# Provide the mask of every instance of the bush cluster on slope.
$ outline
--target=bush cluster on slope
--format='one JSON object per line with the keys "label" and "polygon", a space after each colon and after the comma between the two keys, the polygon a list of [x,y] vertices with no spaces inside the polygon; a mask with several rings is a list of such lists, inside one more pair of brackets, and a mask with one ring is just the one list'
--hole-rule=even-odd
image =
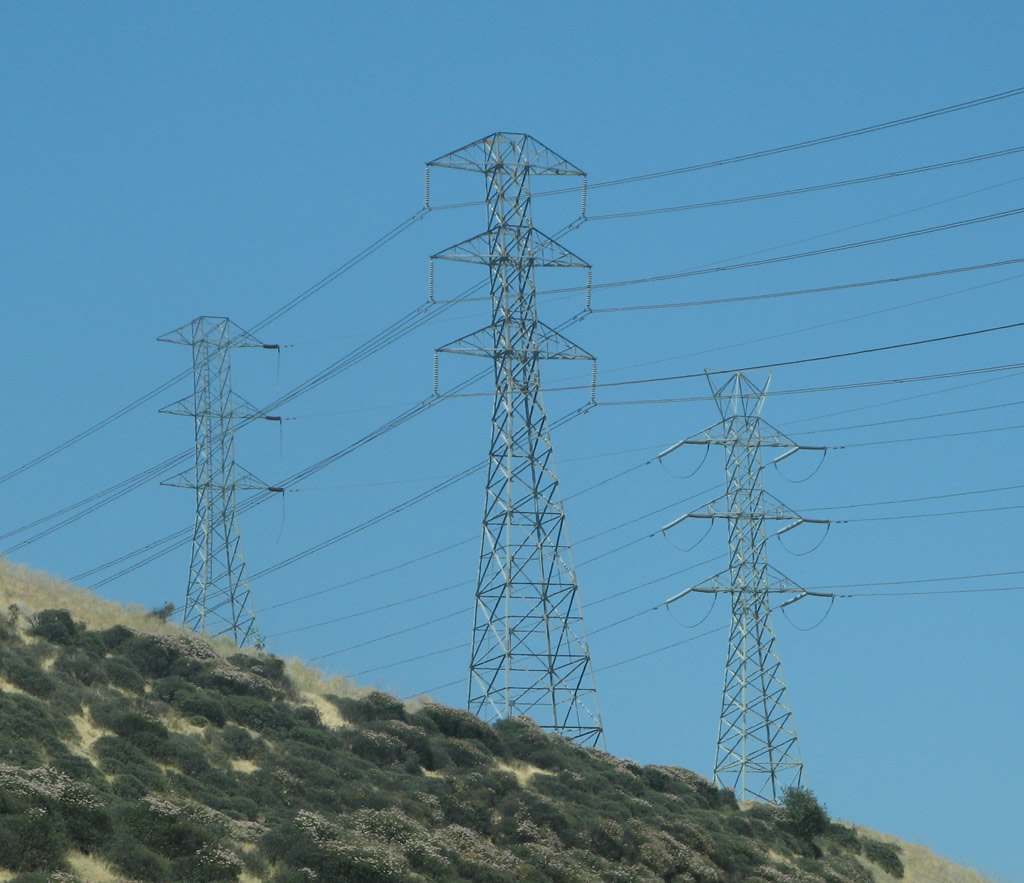
{"label": "bush cluster on slope", "polygon": [[897,875],[903,871],[896,851],[831,823],[810,792],[792,792],[785,809],[766,805],[740,810],[732,794],[683,769],[632,764],[547,734],[526,718],[503,721],[491,727],[464,711],[431,704],[413,711],[391,696],[327,697],[347,725],[329,728],[289,681],[279,658],[243,653],[225,657],[190,633],[152,635],[121,626],[90,631],[61,609],[36,614],[22,634],[9,616],[0,625],[0,826],[0,868],[45,879],[57,871],[73,882],[72,856],[78,852],[101,858],[123,877],[141,881],[313,881],[684,881],[716,883],[871,882],[861,855]]}

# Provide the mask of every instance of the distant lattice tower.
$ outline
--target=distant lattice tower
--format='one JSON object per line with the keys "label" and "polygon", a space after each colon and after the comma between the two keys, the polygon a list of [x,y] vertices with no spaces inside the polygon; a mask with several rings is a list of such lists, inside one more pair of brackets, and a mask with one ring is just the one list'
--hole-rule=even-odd
{"label": "distant lattice tower", "polygon": [[428,163],[428,168],[437,167],[474,171],[485,175],[488,230],[436,255],[435,259],[478,263],[489,267],[492,324],[437,350],[493,359],[495,388],[482,539],[474,612],[468,698],[468,709],[488,721],[519,715],[530,715],[543,727],[585,745],[595,745],[604,737],[547,418],[541,396],[540,360],[594,358],[538,319],[534,270],[539,267],[590,267],[587,263],[532,226],[530,180],[532,175],[581,176],[583,172],[526,134],[497,133]]}
{"label": "distant lattice tower", "polygon": [[194,387],[193,394],[161,411],[166,413],[193,417],[195,428],[195,466],[186,472],[161,484],[194,489],[196,493],[196,514],[190,567],[182,623],[188,628],[209,636],[227,635],[240,647],[263,646],[252,606],[239,528],[235,493],[240,490],[266,489],[266,485],[235,465],[234,449],[235,418],[256,416],[257,410],[233,393],[231,387],[230,350],[239,347],[269,348],[226,318],[204,316],[158,339],[192,347]]}
{"label": "distant lattice tower", "polygon": [[[771,375],[759,385],[742,373],[734,373],[718,385],[710,374],[708,378],[722,421],[697,435],[680,442],[658,455],[662,458],[683,445],[716,445],[725,448],[726,494],[699,510],[683,515],[661,529],[667,531],[688,518],[721,519],[728,525],[729,569],[667,600],[670,604],[692,592],[729,594],[731,601],[731,621],[714,778],[716,785],[733,789],[737,797],[779,803],[787,787],[803,785],[803,766],[770,616],[772,596],[793,595],[788,604],[809,594],[766,563],[766,540],[803,523],[824,523],[803,518],[763,490],[763,449],[785,449],[773,463],[801,450],[824,450],[798,445],[764,422],[760,416]],[[787,523],[769,535],[765,523]]]}

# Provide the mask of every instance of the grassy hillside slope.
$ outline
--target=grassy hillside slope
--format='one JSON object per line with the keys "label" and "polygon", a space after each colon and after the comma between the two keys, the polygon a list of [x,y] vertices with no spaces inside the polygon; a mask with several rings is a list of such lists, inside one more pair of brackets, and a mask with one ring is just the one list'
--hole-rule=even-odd
{"label": "grassy hillside slope", "polygon": [[[738,806],[732,794],[683,769],[637,765],[547,734],[527,719],[508,720],[491,727],[464,711],[427,703],[408,706],[380,692],[362,691],[276,657],[215,646],[141,611],[129,611],[0,561],[0,880],[37,881],[340,881],[680,881],[728,883],[913,880],[901,846],[829,820],[806,791],[784,809],[763,805]],[[955,870],[921,880],[974,881]]]}

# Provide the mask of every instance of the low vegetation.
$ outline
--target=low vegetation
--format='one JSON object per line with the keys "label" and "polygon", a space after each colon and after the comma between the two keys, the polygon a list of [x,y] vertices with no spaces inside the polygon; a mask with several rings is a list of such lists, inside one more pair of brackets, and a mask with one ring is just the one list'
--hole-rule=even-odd
{"label": "low vegetation", "polygon": [[0,881],[224,881],[290,883],[310,881],[528,881],[713,881],[717,883],[802,883],[900,878],[903,874],[899,847],[833,822],[811,792],[791,791],[784,806],[738,806],[733,794],[684,769],[639,765],[550,736],[525,717],[488,726],[467,712],[429,703],[408,706],[390,696],[320,679],[275,657],[220,648],[157,620],[152,630],[116,622],[91,627],[61,607],[29,613],[11,607],[0,621]]}

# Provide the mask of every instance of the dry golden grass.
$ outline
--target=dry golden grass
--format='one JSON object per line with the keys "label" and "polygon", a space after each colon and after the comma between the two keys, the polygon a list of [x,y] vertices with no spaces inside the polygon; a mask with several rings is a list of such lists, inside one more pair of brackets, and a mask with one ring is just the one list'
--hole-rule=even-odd
{"label": "dry golden grass", "polygon": [[63,608],[68,610],[77,621],[85,622],[90,628],[103,629],[119,623],[147,632],[171,634],[181,629],[150,615],[142,606],[126,606],[99,598],[92,592],[0,558],[0,610],[5,610],[13,603],[23,614],[31,614],[47,608]]}
{"label": "dry golden grass", "polygon": [[360,686],[350,679],[340,676],[330,676],[296,658],[292,657],[285,662],[286,673],[293,684],[301,693],[318,696],[327,694],[339,696],[360,697],[370,692],[370,688]]}
{"label": "dry golden grass", "polygon": [[535,775],[554,775],[551,771],[544,770],[538,767],[525,763],[516,763],[510,764],[502,762],[495,763],[495,768],[502,771],[510,772],[515,775],[521,786],[525,787]]}
{"label": "dry golden grass", "polygon": [[25,692],[2,677],[0,677],[0,690],[8,692],[19,693],[25,694]]}
{"label": "dry golden grass", "polygon": [[[146,633],[175,634],[183,629],[152,615],[142,606],[127,606],[102,599],[89,591],[0,558],[0,613],[15,604],[23,615],[19,623],[24,628],[26,616],[47,608],[65,608],[78,620],[95,630],[122,624]],[[360,686],[348,678],[327,675],[296,658],[286,660],[286,672],[300,695],[300,700],[317,708],[325,725],[336,728],[347,725],[335,706],[322,697],[326,695],[358,697],[366,695],[372,688]],[[859,834],[900,845],[906,873],[903,883],[994,883],[989,878],[945,860],[925,847],[900,841],[893,837],[857,827]],[[119,879],[102,861],[78,853],[71,853],[73,871],[86,883],[108,883]],[[78,734],[77,744],[71,747],[78,753],[90,757],[92,744],[104,733],[88,717],[72,717]],[[512,772],[523,786],[545,771],[529,765],[499,763],[496,768]],[[224,655],[240,652],[228,639],[215,639],[210,643]],[[200,729],[177,717],[167,724],[177,732],[194,732]],[[869,865],[878,883],[896,883],[896,879]],[[405,702],[411,713],[431,701],[424,696]],[[235,760],[232,765],[240,771],[251,772],[257,768],[252,762]],[[22,692],[12,684],[0,678],[0,691]],[[0,883],[11,879],[12,873],[0,871]],[[243,873],[241,883],[255,883],[255,879]]]}
{"label": "dry golden grass", "polygon": [[102,736],[109,733],[101,728],[95,725],[91,718],[85,715],[74,715],[70,719],[75,727],[78,737],[78,744],[68,744],[69,749],[90,759],[94,759],[92,748],[93,744]]}
{"label": "dry golden grass", "polygon": [[[991,879],[977,872],[956,864],[936,854],[925,846],[904,842],[895,837],[858,826],[853,826],[859,835],[870,838],[898,845],[901,849],[901,857],[905,870],[903,883],[995,883]],[[898,879],[881,870],[877,866],[867,863],[874,875],[877,883],[899,883]]]}
{"label": "dry golden grass", "polygon": [[121,883],[124,879],[115,872],[104,862],[96,856],[91,856],[73,851],[68,854],[69,863],[76,876],[84,883]]}

